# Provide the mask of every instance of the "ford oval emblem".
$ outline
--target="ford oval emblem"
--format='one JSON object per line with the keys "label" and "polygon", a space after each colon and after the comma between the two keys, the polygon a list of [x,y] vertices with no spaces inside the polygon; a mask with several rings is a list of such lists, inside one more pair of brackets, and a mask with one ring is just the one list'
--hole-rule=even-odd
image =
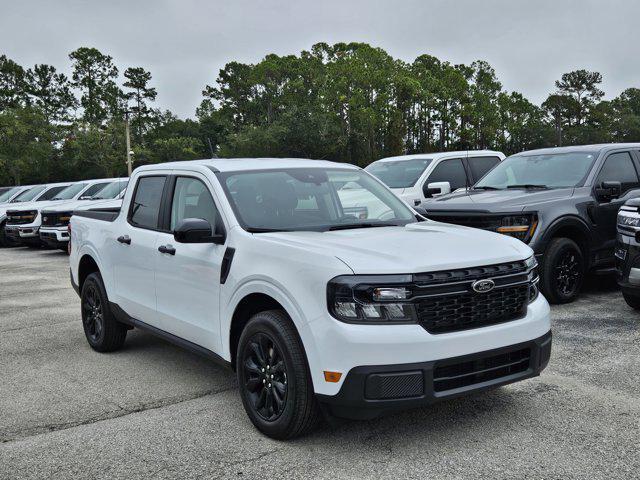
{"label": "ford oval emblem", "polygon": [[484,279],[482,280],[478,280],[472,283],[472,288],[475,292],[482,293],[486,293],[492,290],[495,286],[494,280],[488,279]]}

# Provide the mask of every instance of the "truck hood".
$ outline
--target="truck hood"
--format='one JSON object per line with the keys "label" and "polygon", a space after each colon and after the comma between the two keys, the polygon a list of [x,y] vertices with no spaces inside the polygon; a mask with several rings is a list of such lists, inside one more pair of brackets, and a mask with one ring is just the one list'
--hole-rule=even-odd
{"label": "truck hood", "polygon": [[66,201],[58,202],[54,205],[49,206],[41,209],[42,210],[46,210],[49,212],[59,212],[72,211],[80,208],[86,206],[90,207],[95,204],[103,203],[103,201],[91,200],[76,200],[72,201]]}
{"label": "truck hood", "polygon": [[406,225],[405,227],[382,227],[322,232],[284,232],[257,234],[269,240],[325,255],[329,252],[347,265],[357,274],[415,273],[494,264],[525,259],[534,253],[527,245],[513,238],[487,231],[430,221]]}
{"label": "truck hood", "polygon": [[496,191],[486,190],[471,190],[452,193],[423,202],[420,206],[427,211],[472,211],[495,212],[520,211],[541,204],[567,198],[573,195],[574,188],[543,190],[509,189]]}
{"label": "truck hood", "polygon": [[77,210],[106,209],[104,208],[121,208],[123,201],[122,199],[113,199],[111,200],[104,200],[92,201],[84,203],[78,206]]}
{"label": "truck hood", "polygon": [[15,210],[19,211],[30,210],[37,210],[40,212],[44,209],[56,205],[58,205],[69,202],[69,200],[48,200],[50,201],[29,202],[25,202],[9,204],[6,206],[6,210]]}

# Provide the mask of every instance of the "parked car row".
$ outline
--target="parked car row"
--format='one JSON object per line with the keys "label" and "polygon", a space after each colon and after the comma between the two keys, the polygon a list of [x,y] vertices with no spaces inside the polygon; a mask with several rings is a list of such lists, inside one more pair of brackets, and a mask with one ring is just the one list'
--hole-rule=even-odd
{"label": "parked car row", "polygon": [[4,247],[17,245],[36,246],[46,245],[66,250],[69,237],[67,227],[74,210],[90,207],[100,200],[110,200],[121,201],[128,179],[124,178],[112,178],[40,185],[13,187],[0,194],[0,246]]}

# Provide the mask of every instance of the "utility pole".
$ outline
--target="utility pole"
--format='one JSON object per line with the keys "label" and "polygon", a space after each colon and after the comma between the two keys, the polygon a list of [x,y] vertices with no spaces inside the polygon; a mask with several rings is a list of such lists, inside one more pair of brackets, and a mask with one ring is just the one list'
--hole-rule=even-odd
{"label": "utility pole", "polygon": [[128,108],[125,112],[125,119],[126,141],[126,152],[128,172],[128,176],[130,177],[132,173],[132,164],[131,153],[130,136],[129,113]]}

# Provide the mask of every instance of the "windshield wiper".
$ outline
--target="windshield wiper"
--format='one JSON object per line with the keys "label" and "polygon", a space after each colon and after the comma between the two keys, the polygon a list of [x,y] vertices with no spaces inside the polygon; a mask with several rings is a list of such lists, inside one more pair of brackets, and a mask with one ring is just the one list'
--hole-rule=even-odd
{"label": "windshield wiper", "polygon": [[500,188],[491,186],[475,186],[471,188],[474,190],[501,190]]}
{"label": "windshield wiper", "polygon": [[63,199],[59,197],[55,197],[50,200],[54,201],[59,200],[63,200]]}
{"label": "windshield wiper", "polygon": [[280,229],[269,228],[257,227],[248,227],[247,226],[246,231],[250,233],[260,233],[281,232],[286,231],[288,230]]}
{"label": "windshield wiper", "polygon": [[329,231],[350,229],[363,228],[383,227],[390,226],[399,226],[394,223],[368,223],[362,222],[364,223],[355,223],[336,225],[329,227]]}
{"label": "windshield wiper", "polygon": [[520,188],[529,189],[548,189],[550,188],[546,185],[540,184],[518,184],[514,185],[509,185],[505,188],[512,189],[516,189]]}

